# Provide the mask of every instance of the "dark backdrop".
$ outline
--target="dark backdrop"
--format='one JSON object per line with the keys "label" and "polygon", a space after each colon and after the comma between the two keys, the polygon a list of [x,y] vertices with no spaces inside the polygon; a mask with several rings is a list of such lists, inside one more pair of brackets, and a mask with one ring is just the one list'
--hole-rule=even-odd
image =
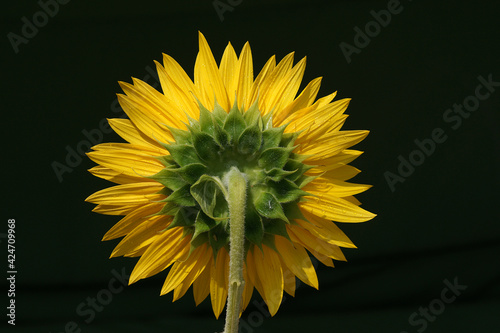
{"label": "dark backdrop", "polygon": [[[277,315],[269,319],[259,306],[261,299],[254,294],[255,303],[245,312],[242,332],[491,332],[500,328],[499,214],[494,212],[498,203],[498,169],[500,86],[498,4],[493,1],[458,1],[402,0],[396,7],[397,1],[274,1],[224,0],[217,2],[229,6],[220,17],[212,1],[91,1],[75,0],[47,8],[54,16],[41,14],[41,4],[33,0],[3,2],[1,12],[1,96],[3,133],[1,259],[7,263],[7,219],[16,219],[16,332],[188,332],[221,332],[224,320],[212,317],[209,299],[196,308],[190,292],[174,304],[170,295],[158,297],[165,273],[124,288],[114,276],[130,273],[137,259],[107,259],[117,241],[101,243],[100,238],[119,218],[95,214],[84,198],[109,184],[90,175],[86,170],[95,165],[76,151],[87,151],[86,141],[122,142],[117,135],[99,130],[101,120],[121,116],[115,102],[119,79],[130,83],[132,75],[155,85],[152,68],[163,52],[172,56],[192,75],[197,49],[197,30],[204,32],[217,59],[229,40],[239,52],[245,41],[251,41],[256,72],[273,53],[279,58],[294,50],[298,59],[309,56],[304,82],[323,75],[321,97],[337,90],[339,98],[352,97],[346,129],[370,129],[371,135],[355,148],[366,152],[352,164],[364,171],[353,180],[375,186],[358,197],[366,208],[379,216],[364,224],[340,225],[359,248],[345,251],[348,263],[338,262],[335,269],[319,267],[320,291],[301,285],[295,298],[287,297]],[[8,305],[6,279],[2,279],[2,309]],[[107,304],[94,310],[87,303],[96,296]],[[412,160],[416,167],[398,166],[404,161]],[[448,284],[459,285],[454,297]],[[2,326],[8,318],[2,313]],[[28,28],[35,21],[40,27]]]}

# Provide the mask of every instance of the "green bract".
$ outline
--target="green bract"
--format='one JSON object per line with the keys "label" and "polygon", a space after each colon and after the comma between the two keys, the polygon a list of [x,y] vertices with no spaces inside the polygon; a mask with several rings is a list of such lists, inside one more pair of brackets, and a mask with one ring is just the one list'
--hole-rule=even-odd
{"label": "green bract", "polygon": [[285,125],[278,127],[272,127],[272,117],[270,113],[262,117],[256,103],[243,113],[235,104],[228,114],[216,103],[214,111],[210,112],[200,104],[200,121],[189,119],[188,131],[173,128],[169,128],[175,140],[173,143],[163,144],[170,154],[159,159],[166,167],[161,171],[150,177],[165,186],[161,193],[169,196],[164,200],[166,206],[157,214],[174,216],[169,228],[183,226],[186,234],[192,234],[191,249],[208,242],[216,254],[219,249],[229,244],[229,214],[225,181],[225,175],[234,166],[244,173],[247,183],[247,205],[245,209],[245,227],[246,245],[254,244],[258,246],[265,244],[274,249],[274,235],[280,235],[288,238],[286,224],[293,223],[293,219],[304,219],[297,205],[303,195],[311,195],[300,189],[314,178],[303,173],[313,167],[302,163],[305,156],[292,153],[298,133],[284,133]]}

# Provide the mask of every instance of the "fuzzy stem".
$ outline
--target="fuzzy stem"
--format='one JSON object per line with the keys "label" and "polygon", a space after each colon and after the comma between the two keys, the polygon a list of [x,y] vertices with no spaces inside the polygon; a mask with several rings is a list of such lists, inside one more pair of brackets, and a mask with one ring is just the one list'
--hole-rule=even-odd
{"label": "fuzzy stem", "polygon": [[228,191],[228,199],[230,224],[230,250],[228,298],[224,333],[238,333],[238,328],[242,296],[245,282],[243,276],[244,255],[245,227],[246,187],[246,180],[243,174],[234,166],[228,173],[225,178]]}

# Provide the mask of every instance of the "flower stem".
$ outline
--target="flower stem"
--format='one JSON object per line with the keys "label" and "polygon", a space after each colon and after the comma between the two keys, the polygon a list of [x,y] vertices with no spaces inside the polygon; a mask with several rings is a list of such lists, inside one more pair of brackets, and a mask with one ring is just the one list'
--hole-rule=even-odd
{"label": "flower stem", "polygon": [[238,329],[240,310],[243,291],[245,282],[243,276],[244,255],[245,227],[246,187],[246,180],[243,174],[234,166],[228,173],[225,178],[225,182],[228,189],[228,197],[230,228],[230,249],[228,299],[224,333],[238,333]]}

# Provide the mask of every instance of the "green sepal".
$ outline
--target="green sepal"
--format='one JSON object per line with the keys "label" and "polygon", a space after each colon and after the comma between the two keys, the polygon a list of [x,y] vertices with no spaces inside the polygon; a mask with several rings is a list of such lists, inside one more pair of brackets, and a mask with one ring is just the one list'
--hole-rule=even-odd
{"label": "green sepal", "polygon": [[297,204],[297,202],[289,202],[291,203],[286,203],[282,204],[282,207],[284,211],[286,216],[288,217],[291,222],[293,222],[293,220],[301,220],[307,222],[309,222],[300,209]]}
{"label": "green sepal", "polygon": [[190,190],[191,194],[198,203],[205,214],[211,218],[216,220],[227,219],[227,216],[217,216],[215,215],[221,211],[215,208],[225,204],[227,207],[227,202],[225,198],[227,197],[227,192],[221,180],[217,177],[215,177],[204,174],[200,178],[196,183],[192,185]]}
{"label": "green sepal", "polygon": [[272,128],[273,128],[273,124],[272,111],[271,111],[266,114],[267,115],[262,116],[263,128],[265,130]]}
{"label": "green sepal", "polygon": [[302,190],[293,182],[287,179],[284,179],[278,182],[268,182],[268,186],[272,191],[273,194],[280,203],[285,203],[294,201],[304,195],[307,195],[308,193]]}
{"label": "green sepal", "polygon": [[285,170],[278,168],[274,168],[266,172],[266,177],[271,180],[277,182],[281,181],[284,178],[294,173],[295,171],[296,170],[290,171]]}
{"label": "green sepal", "polygon": [[225,247],[229,242],[229,234],[225,229],[223,224],[219,222],[215,227],[208,231],[208,237],[209,243],[213,249],[214,251],[214,255],[223,247]]}
{"label": "green sepal", "polygon": [[263,140],[262,150],[266,150],[266,149],[274,147],[278,147],[280,142],[282,138],[283,132],[285,128],[283,125],[282,127],[272,128],[267,129],[262,132],[262,136]]}
{"label": "green sepal", "polygon": [[206,166],[200,163],[192,163],[194,164],[189,164],[184,166],[184,167],[177,169],[176,171],[187,183],[192,184],[196,182],[202,175],[207,173],[208,169]]}
{"label": "green sepal", "polygon": [[179,129],[174,127],[168,126],[167,127],[170,131],[174,139],[176,144],[191,144],[191,135],[189,131]]}
{"label": "green sepal", "polygon": [[293,147],[290,148],[275,147],[269,148],[263,151],[260,156],[258,160],[258,165],[262,168],[266,170],[270,170],[274,168],[283,168],[287,161],[291,151],[293,150]]}
{"label": "green sepal", "polygon": [[154,214],[155,215],[175,216],[179,211],[180,207],[174,203],[170,202],[166,202],[165,204],[160,211]]}
{"label": "green sepal", "polygon": [[223,126],[225,122],[228,115],[228,114],[215,100],[214,111],[212,112],[214,117],[214,118],[219,125],[219,126]]}
{"label": "green sepal", "polygon": [[192,133],[193,139],[193,145],[196,152],[199,157],[200,158],[205,161],[212,162],[218,160],[220,156],[219,153],[221,151],[221,147],[215,140],[212,136],[206,133],[202,132],[194,131],[193,129]]}
{"label": "green sepal", "polygon": [[193,227],[195,222],[194,214],[192,213],[196,211],[196,210],[192,208],[184,207],[180,208],[179,208],[175,215],[173,220],[170,224],[167,229],[170,229],[176,227]]}
{"label": "green sepal", "polygon": [[190,253],[200,246],[204,244],[209,242],[208,235],[208,231],[207,233],[199,234],[196,238],[192,238],[191,242],[190,243]]}
{"label": "green sepal", "polygon": [[205,214],[201,211],[199,211],[194,224],[194,233],[191,240],[195,240],[199,235],[206,233],[215,227],[218,223],[214,220],[210,218]]}
{"label": "green sepal", "polygon": [[312,155],[305,155],[301,154],[291,153],[289,158],[295,160],[299,162],[303,162],[305,160]]}
{"label": "green sepal", "polygon": [[[171,167],[176,167],[178,166],[174,159],[169,155],[165,155],[156,157],[155,158],[166,167],[168,168]],[[169,145],[163,145],[165,148]]]}
{"label": "green sepal", "polygon": [[312,176],[302,175],[297,179],[295,180],[295,184],[300,188],[304,187],[306,185],[316,178],[318,176]]}
{"label": "green sepal", "polygon": [[[192,235],[194,231],[194,227],[182,227],[182,234],[181,238],[186,238],[184,237],[190,236]],[[164,230],[168,230],[168,226],[167,228]]]}
{"label": "green sepal", "polygon": [[172,157],[178,165],[182,167],[186,165],[196,163],[201,163],[195,149],[192,145],[184,144],[180,144],[178,145],[168,145],[166,148],[169,152]]}
{"label": "green sepal", "polygon": [[160,183],[173,191],[175,191],[187,184],[185,180],[180,176],[178,172],[174,169],[165,168],[158,172],[157,174],[146,177],[156,181]]}
{"label": "green sepal", "polygon": [[294,171],[294,172],[286,177],[288,179],[292,181],[296,180],[300,177],[307,171],[313,168],[315,166],[306,165],[298,161],[293,159],[289,159],[286,163],[284,167],[284,170],[290,171]]}
{"label": "green sepal", "polygon": [[228,220],[229,216],[229,211],[228,204],[226,198],[222,192],[218,192],[216,196],[216,204],[213,211],[213,215],[215,220],[221,221]]}
{"label": "green sepal", "polygon": [[200,128],[199,122],[188,115],[186,115],[188,119],[188,122],[189,126],[193,127],[197,129],[201,129]]}
{"label": "green sepal", "polygon": [[191,195],[190,190],[191,185],[187,184],[186,184],[169,195],[166,199],[167,202],[172,202],[180,206],[188,207],[192,207],[196,205],[196,201],[194,199]]}
{"label": "green sepal", "polygon": [[212,112],[211,112],[202,105],[200,103],[200,112],[199,123],[201,131],[208,134],[213,135],[214,133],[214,120]]}
{"label": "green sepal", "polygon": [[216,122],[214,124],[214,138],[217,143],[224,149],[229,143],[230,139],[229,138],[229,134],[221,127],[224,126]]}
{"label": "green sepal", "polygon": [[290,238],[287,232],[286,225],[285,221],[273,219],[275,220],[266,220],[264,224],[264,230],[266,234],[278,235],[290,240]]}
{"label": "green sepal", "polygon": [[229,134],[231,142],[235,143],[239,137],[246,127],[245,121],[241,113],[238,108],[233,107],[226,118],[223,129]]}
{"label": "green sepal", "polygon": [[246,239],[252,243],[260,247],[262,243],[262,239],[264,235],[264,227],[263,223],[262,218],[253,208],[249,207],[246,211],[245,222],[245,235]]}
{"label": "green sepal", "polygon": [[283,134],[279,145],[282,147],[292,147],[300,132],[294,132],[292,133],[285,133]]}
{"label": "green sepal", "polygon": [[241,154],[250,155],[254,154],[260,149],[262,141],[262,133],[257,125],[253,125],[253,126],[246,128],[241,134],[238,139],[238,150]]}
{"label": "green sepal", "polygon": [[279,252],[276,247],[275,242],[275,236],[272,234],[266,233],[263,238],[262,243],[263,244],[275,251],[275,252],[279,254]]}
{"label": "green sepal", "polygon": [[258,127],[260,122],[260,128],[262,131],[262,124],[260,111],[258,108],[258,101],[255,101],[248,109],[244,114],[243,116],[248,127],[255,126],[256,124]]}
{"label": "green sepal", "polygon": [[174,192],[170,189],[166,187],[165,187],[160,190],[161,191],[156,192],[156,194],[161,194],[167,196],[167,197],[173,193]]}
{"label": "green sepal", "polygon": [[263,192],[256,198],[254,198],[253,203],[255,208],[260,215],[272,219],[280,219],[288,223],[289,222],[277,198],[272,194],[268,192]]}

